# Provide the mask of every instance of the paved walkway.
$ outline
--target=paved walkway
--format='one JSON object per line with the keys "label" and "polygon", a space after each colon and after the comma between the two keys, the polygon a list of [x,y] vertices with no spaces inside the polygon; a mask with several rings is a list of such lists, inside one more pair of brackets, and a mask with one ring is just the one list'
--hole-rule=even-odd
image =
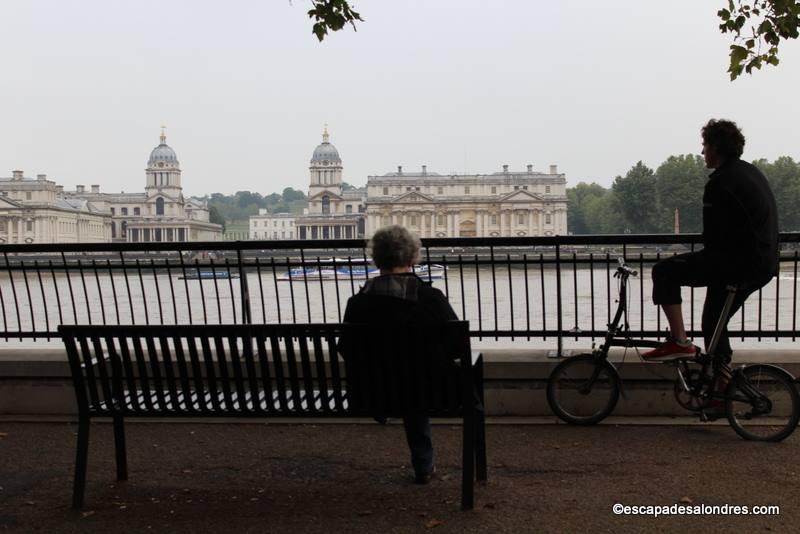
{"label": "paved walkway", "polygon": [[[603,425],[591,428],[548,425],[492,424],[487,430],[490,484],[477,488],[475,511],[462,513],[459,508],[461,427],[437,424],[434,433],[439,478],[424,487],[410,483],[402,426],[367,424],[168,424],[134,423],[128,426],[130,481],[118,484],[114,479],[113,442],[110,424],[92,426],[86,510],[80,513],[69,509],[76,427],[66,423],[0,423],[0,531],[17,532],[311,532],[628,532],[696,530],[798,532],[800,528],[800,433],[777,445],[745,442],[724,425],[690,426]],[[651,517],[614,515],[612,505],[670,505],[681,502],[693,505],[780,505],[780,516],[685,516]]]}

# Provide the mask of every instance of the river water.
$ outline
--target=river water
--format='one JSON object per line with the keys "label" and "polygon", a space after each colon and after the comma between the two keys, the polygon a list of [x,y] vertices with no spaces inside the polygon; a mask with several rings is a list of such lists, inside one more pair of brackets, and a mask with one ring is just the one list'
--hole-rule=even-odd
{"label": "river water", "polygon": [[[59,323],[157,324],[242,322],[242,287],[240,279],[182,280],[177,272],[151,271],[120,273],[85,273],[28,273],[26,278],[18,272],[0,275],[0,296],[3,328],[9,331],[54,330]],[[557,271],[553,268],[530,265],[528,269],[466,265],[449,268],[446,279],[434,280],[433,285],[446,293],[457,315],[470,321],[472,330],[553,329],[558,327]],[[348,297],[363,284],[363,280],[278,281],[272,271],[248,272],[247,281],[253,322],[338,322],[343,314]],[[606,266],[567,268],[561,270],[561,328],[584,330],[603,329],[616,308],[617,280],[607,277]],[[731,329],[789,330],[796,329],[798,281],[792,268],[784,271],[758,294],[751,296],[744,308],[731,319]],[[632,329],[665,329],[665,319],[649,299],[652,285],[648,268],[643,275],[629,281],[629,321]],[[556,338],[537,338],[476,339],[478,346],[555,348]],[[684,291],[684,315],[688,327],[698,328],[705,290],[701,288],[690,291],[687,287]],[[734,340],[734,348],[795,348],[794,340],[771,338]],[[2,342],[7,346],[41,346],[46,340],[15,339]],[[565,347],[588,347],[592,342],[589,338],[565,338]]]}

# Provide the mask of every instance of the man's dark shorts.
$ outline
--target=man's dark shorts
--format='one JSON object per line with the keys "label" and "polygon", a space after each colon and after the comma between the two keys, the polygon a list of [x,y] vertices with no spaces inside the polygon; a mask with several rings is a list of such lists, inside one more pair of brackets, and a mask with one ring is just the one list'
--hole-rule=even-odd
{"label": "man's dark shorts", "polygon": [[[681,304],[681,286],[696,287],[707,287],[707,291],[703,311],[701,328],[704,334],[707,349],[728,295],[726,283],[721,273],[721,266],[714,264],[703,251],[677,255],[660,261],[652,268],[653,288],[653,300],[655,304]],[[741,308],[748,296],[768,283],[772,277],[753,281],[747,280],[736,283],[737,290],[730,316],[736,313]],[[726,320],[726,327],[722,334],[716,351],[717,355],[729,361],[732,353],[729,340]]]}

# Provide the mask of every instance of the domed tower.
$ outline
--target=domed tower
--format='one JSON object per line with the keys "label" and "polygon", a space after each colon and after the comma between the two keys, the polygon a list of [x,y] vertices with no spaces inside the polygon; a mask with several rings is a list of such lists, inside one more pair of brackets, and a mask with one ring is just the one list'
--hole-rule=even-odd
{"label": "domed tower", "polygon": [[309,198],[313,197],[317,194],[323,191],[329,191],[341,197],[342,177],[342,162],[338,152],[334,145],[329,142],[329,136],[326,125],[322,136],[324,141],[315,148],[310,163],[310,177]]}
{"label": "domed tower", "polygon": [[175,200],[182,198],[181,172],[177,156],[173,149],[166,144],[166,137],[163,126],[160,137],[160,144],[151,151],[146,170],[146,196],[150,198],[161,193]]}

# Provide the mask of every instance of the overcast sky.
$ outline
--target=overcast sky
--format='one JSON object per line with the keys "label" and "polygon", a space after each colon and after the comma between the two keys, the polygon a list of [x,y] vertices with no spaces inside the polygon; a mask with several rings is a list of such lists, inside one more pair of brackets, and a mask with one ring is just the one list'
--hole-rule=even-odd
{"label": "overcast sky", "polygon": [[486,173],[533,164],[537,171],[556,163],[570,185],[592,180],[607,186],[639,160],[655,167],[670,155],[700,151],[699,128],[710,116],[736,119],[748,137],[745,158],[800,157],[799,120],[800,42],[783,44],[780,64],[731,83],[726,72],[729,37],[719,34],[716,13],[725,0],[574,0],[567,2],[548,0],[354,0],[365,21],[317,43],[306,15],[310,2],[281,0],[1,0],[0,13],[3,25],[0,49],[0,177],[22,168],[28,177],[42,172],[70,189],[77,184],[100,184],[103,191],[143,191],[146,161],[163,125],[182,166],[184,192],[190,195],[247,190],[268,194],[288,186],[308,190],[308,162],[326,124],[343,160],[345,181],[364,185],[367,176],[428,165],[428,171]]}

